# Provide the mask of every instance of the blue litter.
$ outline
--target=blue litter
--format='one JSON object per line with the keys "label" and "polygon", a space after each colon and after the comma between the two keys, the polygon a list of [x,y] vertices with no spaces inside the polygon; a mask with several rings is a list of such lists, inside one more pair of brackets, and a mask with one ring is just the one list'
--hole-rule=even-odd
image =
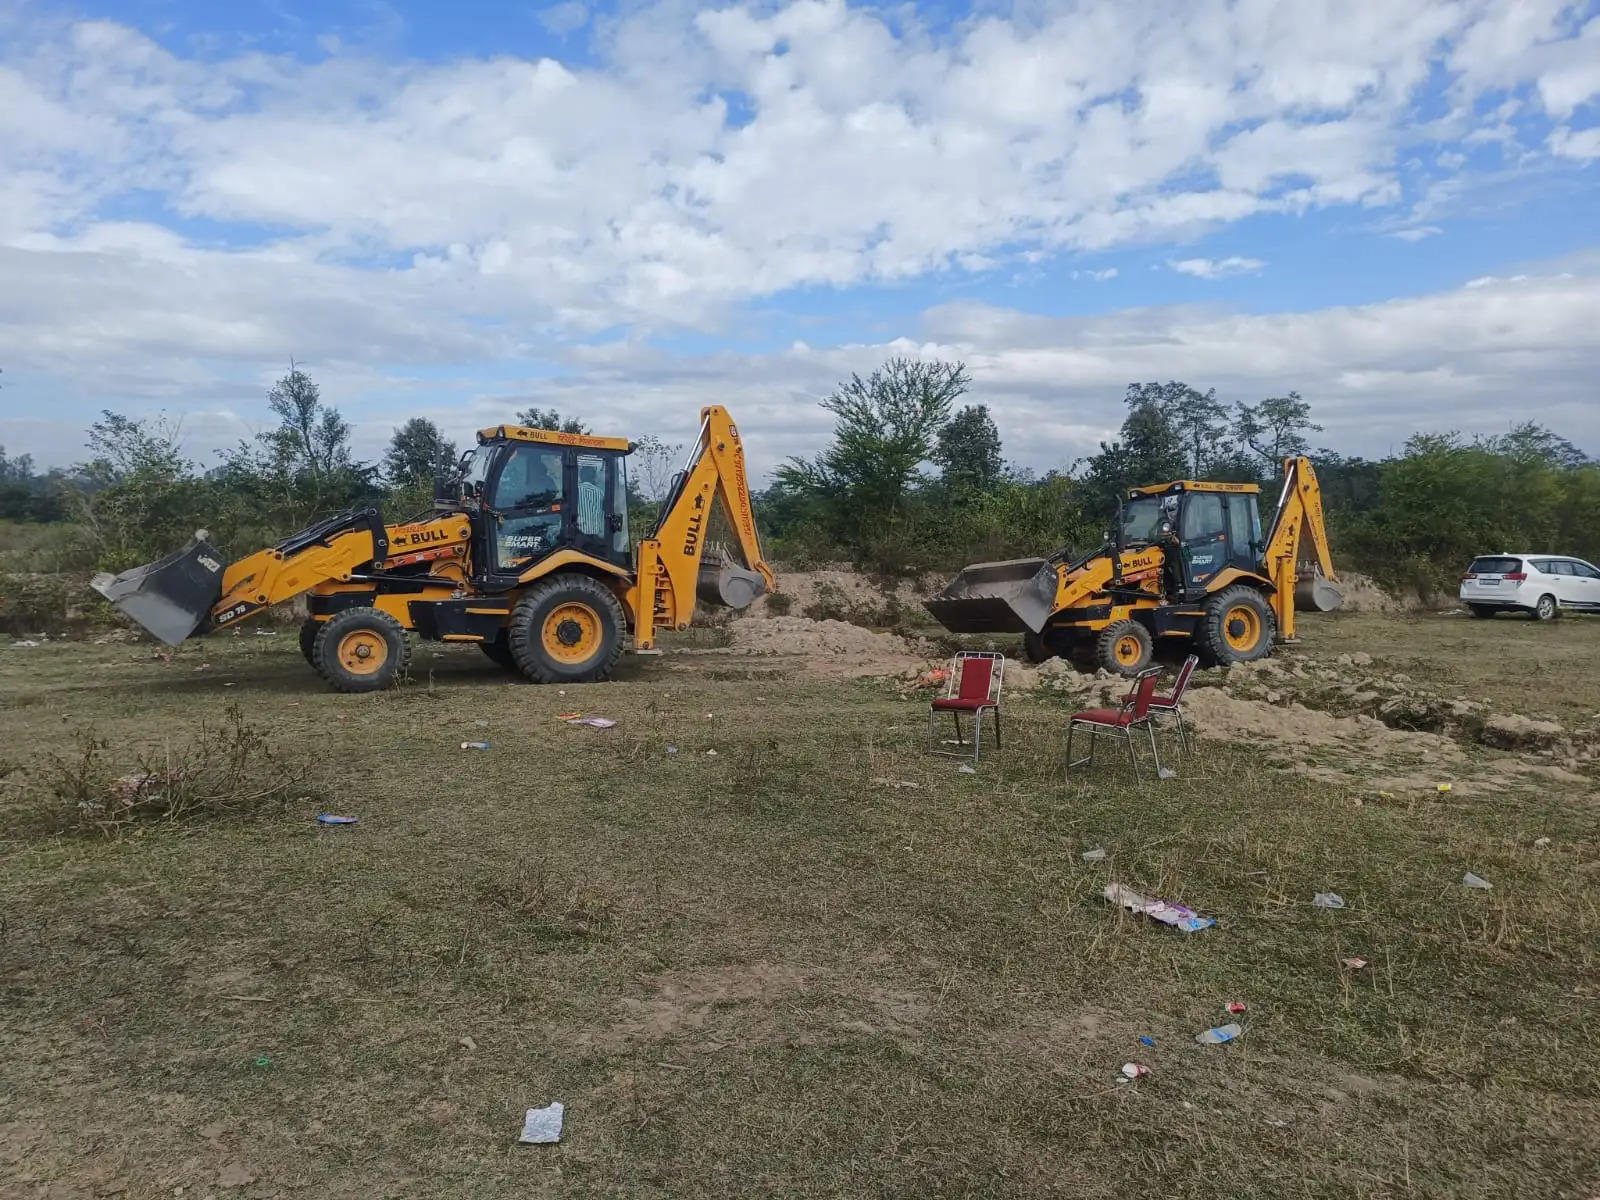
{"label": "blue litter", "polygon": [[1139,1039],[1140,1043],[1149,1046],[1154,1046],[1154,1042],[1153,1039],[1147,1036],[1141,1036]]}
{"label": "blue litter", "polygon": [[319,813],[316,819],[319,824],[326,825],[352,825],[358,823],[359,818],[355,816],[339,815],[328,813]]}

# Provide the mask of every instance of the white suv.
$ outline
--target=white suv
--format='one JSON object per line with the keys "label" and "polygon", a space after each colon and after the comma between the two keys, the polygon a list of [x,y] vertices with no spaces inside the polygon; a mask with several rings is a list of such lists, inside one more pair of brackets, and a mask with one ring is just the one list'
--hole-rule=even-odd
{"label": "white suv", "polygon": [[1522,611],[1539,620],[1551,620],[1562,610],[1600,611],[1600,569],[1581,559],[1546,555],[1504,554],[1476,557],[1461,580],[1460,598],[1474,617],[1486,618],[1502,611]]}

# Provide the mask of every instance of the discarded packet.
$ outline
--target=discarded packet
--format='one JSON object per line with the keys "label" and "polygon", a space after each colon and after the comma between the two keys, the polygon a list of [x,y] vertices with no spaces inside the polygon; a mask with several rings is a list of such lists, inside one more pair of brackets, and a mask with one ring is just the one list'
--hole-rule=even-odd
{"label": "discarded packet", "polygon": [[1096,848],[1083,852],[1080,857],[1083,861],[1099,861],[1106,858],[1107,852],[1102,848]]}
{"label": "discarded packet", "polygon": [[490,750],[490,743],[486,741],[467,741],[461,743],[461,750],[467,750],[471,749],[478,750]]}
{"label": "discarded packet", "polygon": [[353,825],[359,822],[359,817],[348,815],[340,815],[329,813],[319,813],[316,818],[317,824],[333,826]]}
{"label": "discarded packet", "polygon": [[1339,894],[1328,892],[1314,894],[1312,904],[1317,907],[1335,909],[1341,909],[1345,907],[1345,903]]}
{"label": "discarded packet", "polygon": [[1226,1006],[1226,1011],[1232,1014],[1241,1014],[1246,1012],[1246,1003],[1239,1001],[1229,1001]]}
{"label": "discarded packet", "polygon": [[1228,1042],[1238,1037],[1243,1031],[1239,1025],[1232,1023],[1209,1029],[1197,1034],[1195,1040],[1202,1044],[1220,1044]]}
{"label": "discarded packet", "polygon": [[1463,877],[1462,882],[1467,888],[1483,890],[1490,890],[1493,886],[1490,882],[1482,878],[1471,872],[1466,872]]}
{"label": "discarded packet", "polygon": [[1367,960],[1357,957],[1348,957],[1341,959],[1341,964],[1347,968],[1354,970],[1358,970],[1364,968],[1368,965]]}
{"label": "discarded packet", "polygon": [[1121,1071],[1122,1076],[1131,1080],[1137,1079],[1147,1076],[1151,1073],[1150,1069],[1147,1065],[1131,1062],[1122,1064]]}
{"label": "discarded packet", "polygon": [[526,1110],[524,1126],[518,1141],[530,1144],[549,1144],[559,1142],[561,1135],[563,1122],[564,1106],[562,1102],[557,1101],[544,1108],[530,1108]]}
{"label": "discarded packet", "polygon": [[1159,899],[1147,897],[1121,884],[1110,884],[1103,890],[1103,897],[1109,902],[1139,913],[1186,933],[1191,933],[1208,928],[1215,924],[1214,919],[1200,916],[1186,907]]}
{"label": "discarded packet", "polygon": [[614,727],[617,722],[609,718],[596,716],[579,718],[568,721],[569,724],[604,729]]}

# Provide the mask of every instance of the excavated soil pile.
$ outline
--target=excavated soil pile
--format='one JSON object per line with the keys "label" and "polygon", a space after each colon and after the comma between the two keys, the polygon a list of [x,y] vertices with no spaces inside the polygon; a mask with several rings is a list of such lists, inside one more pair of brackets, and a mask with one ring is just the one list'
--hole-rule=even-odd
{"label": "excavated soil pile", "polygon": [[[845,564],[804,571],[775,567],[778,586],[777,595],[786,599],[787,615],[805,615],[808,610],[823,610],[824,617],[847,614],[867,616],[883,612],[893,604],[921,615],[923,600],[937,593],[948,582],[941,577],[930,576],[913,580],[888,581],[861,574]],[[763,597],[747,611],[746,616],[766,620],[781,615],[768,597]]]}
{"label": "excavated soil pile", "polygon": [[1342,597],[1339,612],[1392,612],[1421,608],[1420,600],[1414,596],[1407,599],[1400,598],[1383,589],[1369,577],[1358,573],[1340,571],[1337,587]]}
{"label": "excavated soil pile", "polygon": [[851,676],[892,675],[925,669],[931,657],[920,643],[893,634],[878,632],[837,620],[815,620],[798,616],[772,616],[757,620],[734,620],[729,626],[732,649],[750,654],[805,655],[815,673]]}

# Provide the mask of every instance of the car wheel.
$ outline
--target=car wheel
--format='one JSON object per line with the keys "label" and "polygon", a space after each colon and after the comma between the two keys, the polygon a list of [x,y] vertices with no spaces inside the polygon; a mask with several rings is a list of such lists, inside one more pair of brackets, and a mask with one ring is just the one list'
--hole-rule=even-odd
{"label": "car wheel", "polygon": [[1531,614],[1534,619],[1540,621],[1550,621],[1559,615],[1559,607],[1554,595],[1546,594],[1540,597]]}
{"label": "car wheel", "polygon": [[1482,605],[1468,605],[1468,611],[1473,618],[1486,619],[1494,616],[1496,610],[1490,607]]}

